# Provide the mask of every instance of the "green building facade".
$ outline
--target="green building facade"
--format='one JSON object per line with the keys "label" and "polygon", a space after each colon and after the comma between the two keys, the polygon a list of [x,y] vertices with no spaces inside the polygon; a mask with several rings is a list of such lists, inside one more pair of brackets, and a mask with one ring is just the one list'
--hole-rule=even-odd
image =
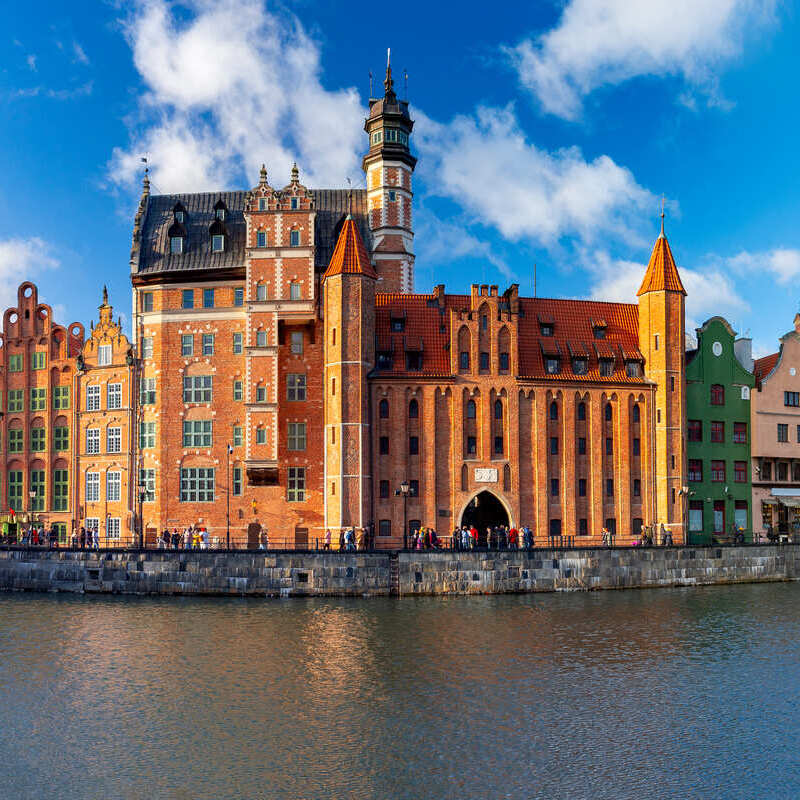
{"label": "green building facade", "polygon": [[736,340],[736,334],[726,320],[720,317],[712,317],[697,330],[697,349],[686,352],[687,408],[687,490],[683,494],[687,505],[688,541],[694,544],[709,544],[715,540],[725,540],[741,528],[747,541],[752,541],[752,494],[750,456],[750,395],[755,383],[754,375],[743,364],[752,369],[750,340]]}

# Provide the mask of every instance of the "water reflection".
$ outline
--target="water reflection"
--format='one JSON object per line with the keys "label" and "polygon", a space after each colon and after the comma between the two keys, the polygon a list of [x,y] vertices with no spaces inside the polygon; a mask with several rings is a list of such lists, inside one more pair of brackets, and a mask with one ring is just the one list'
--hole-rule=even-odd
{"label": "water reflection", "polygon": [[688,590],[476,598],[290,601],[151,600],[20,595],[0,596],[0,655],[4,669],[0,739],[7,768],[0,773],[1,797],[338,798],[509,797],[793,797],[799,792],[794,741],[797,731],[798,585],[770,585]]}

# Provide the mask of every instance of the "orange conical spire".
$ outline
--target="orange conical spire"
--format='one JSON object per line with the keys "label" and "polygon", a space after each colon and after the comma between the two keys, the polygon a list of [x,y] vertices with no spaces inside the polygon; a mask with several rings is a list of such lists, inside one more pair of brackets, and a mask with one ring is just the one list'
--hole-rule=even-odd
{"label": "orange conical spire", "polygon": [[360,274],[376,279],[377,275],[370,261],[365,245],[352,216],[348,214],[341,231],[328,267],[324,275],[324,279],[341,274]]}
{"label": "orange conical spire", "polygon": [[661,221],[661,232],[654,246],[646,272],[637,296],[654,291],[669,291],[678,292],[687,295],[683,285],[668,242],[664,233],[664,213],[662,208]]}

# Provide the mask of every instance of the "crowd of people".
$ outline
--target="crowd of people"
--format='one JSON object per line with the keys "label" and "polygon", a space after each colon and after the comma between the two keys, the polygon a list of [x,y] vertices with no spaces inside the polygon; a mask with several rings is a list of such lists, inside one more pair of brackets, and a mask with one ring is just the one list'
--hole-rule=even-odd
{"label": "crowd of people", "polygon": [[188,550],[204,550],[209,549],[209,535],[207,529],[196,527],[187,527],[180,531],[175,527],[170,533],[169,529],[164,529],[158,538],[157,545],[159,549]]}

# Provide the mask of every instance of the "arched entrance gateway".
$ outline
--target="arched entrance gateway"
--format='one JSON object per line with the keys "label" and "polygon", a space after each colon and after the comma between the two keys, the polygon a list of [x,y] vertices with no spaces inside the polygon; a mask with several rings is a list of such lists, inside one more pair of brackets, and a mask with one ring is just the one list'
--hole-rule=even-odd
{"label": "arched entrance gateway", "polygon": [[491,492],[484,490],[470,500],[462,513],[460,525],[470,527],[474,526],[479,531],[479,546],[486,546],[486,529],[498,526],[511,526],[508,512],[503,503]]}

